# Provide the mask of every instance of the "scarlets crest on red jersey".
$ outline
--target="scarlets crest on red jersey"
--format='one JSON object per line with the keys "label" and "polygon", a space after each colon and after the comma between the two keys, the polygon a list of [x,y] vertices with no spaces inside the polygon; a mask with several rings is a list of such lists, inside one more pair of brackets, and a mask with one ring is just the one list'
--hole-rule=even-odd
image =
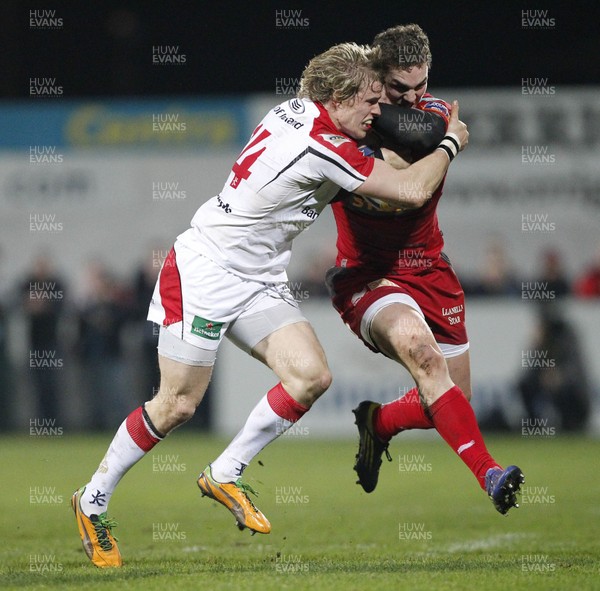
{"label": "scarlets crest on red jersey", "polygon": [[[404,210],[379,199],[361,196],[341,190],[332,206],[338,231],[336,267],[364,266],[381,275],[401,273],[419,272],[433,265],[438,259],[443,247],[443,237],[438,225],[437,206],[442,194],[443,180],[428,202],[420,208]],[[416,108],[433,112],[443,117],[448,125],[450,109],[450,104],[426,94]]]}
{"label": "scarlets crest on red jersey", "polygon": [[374,162],[357,148],[356,141],[338,130],[321,104],[295,98],[272,108],[256,129],[235,163],[221,192],[200,207],[192,220],[192,228],[178,238],[181,242],[237,275],[259,281],[274,282],[287,281],[286,269],[290,258],[292,239],[311,224],[341,188],[352,191],[362,184],[373,170]]}

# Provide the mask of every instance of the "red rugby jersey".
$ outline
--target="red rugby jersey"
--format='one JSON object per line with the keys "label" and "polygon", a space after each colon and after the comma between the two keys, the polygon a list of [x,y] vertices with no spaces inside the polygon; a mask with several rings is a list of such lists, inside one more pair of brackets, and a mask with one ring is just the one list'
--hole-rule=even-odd
{"label": "red rugby jersey", "polygon": [[[437,206],[442,194],[443,180],[428,202],[420,208],[405,211],[393,205],[374,198],[361,196],[341,190],[332,205],[338,233],[336,265],[346,267],[362,266],[378,273],[390,274],[419,272],[432,266],[439,257],[444,244],[442,234],[438,224]],[[449,104],[426,94],[420,101],[418,108],[434,112],[443,117],[448,124],[450,108]]]}

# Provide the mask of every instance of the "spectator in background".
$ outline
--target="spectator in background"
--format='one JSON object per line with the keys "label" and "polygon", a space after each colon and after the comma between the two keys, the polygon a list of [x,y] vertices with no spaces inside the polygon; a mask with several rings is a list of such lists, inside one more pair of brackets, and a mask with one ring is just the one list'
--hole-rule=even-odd
{"label": "spectator in background", "polygon": [[[8,295],[4,289],[0,287],[0,408],[3,410],[0,413],[0,431],[8,430],[13,427],[13,408],[15,396],[15,391],[13,369],[9,354],[8,343],[8,320],[7,305]],[[0,250],[0,261],[2,257],[2,253]],[[0,280],[0,286],[3,284]]]}
{"label": "spectator in background", "polygon": [[111,429],[118,423],[122,415],[131,405],[131,401],[126,396],[125,366],[122,355],[122,331],[130,313],[129,296],[103,265],[93,261],[87,268],[87,282],[83,301],[78,311],[78,328],[77,349],[82,365],[84,375],[83,384],[91,413],[91,428],[96,430]]}
{"label": "spectator in background", "polygon": [[590,390],[585,361],[583,358],[579,339],[574,327],[564,315],[561,305],[555,302],[548,302],[541,305],[538,311],[538,319],[536,329],[527,355],[522,358],[527,362],[522,365],[523,376],[517,384],[529,419],[546,420],[556,415],[563,431],[578,431],[584,429],[588,421],[590,413]]}
{"label": "spectator in background", "polygon": [[582,275],[575,281],[573,291],[576,296],[583,298],[596,298],[600,297],[600,248],[599,246],[593,259]]}
{"label": "spectator in background", "polygon": [[158,330],[156,326],[146,320],[148,303],[151,299],[162,262],[153,254],[161,251],[155,248],[148,251],[152,253],[139,267],[135,273],[133,285],[133,305],[131,319],[139,329],[139,336],[140,340],[138,378],[140,403],[154,396],[158,390],[160,379],[157,357]]}
{"label": "spectator in background", "polygon": [[0,413],[0,431],[9,430],[13,425],[13,415],[12,404],[14,392],[12,368],[9,357],[7,344],[8,340],[8,336],[7,331],[8,327],[7,318],[3,304],[0,301],[0,406],[3,410]]}
{"label": "spectator in background", "polygon": [[465,292],[471,296],[520,296],[521,292],[521,285],[509,260],[502,240],[496,236],[490,240],[485,249],[485,254],[481,270],[477,278],[467,281],[465,287]]}
{"label": "spectator in background", "polygon": [[541,273],[539,281],[547,284],[546,289],[554,293],[556,298],[564,297],[570,293],[570,284],[565,271],[562,256],[558,250],[550,247],[542,251],[541,256],[542,260],[541,265]]}
{"label": "spectator in background", "polygon": [[59,384],[57,371],[62,367],[62,357],[59,351],[58,325],[64,304],[64,287],[62,281],[55,272],[53,263],[47,255],[41,254],[34,260],[30,271],[20,286],[20,297],[26,321],[29,346],[28,360],[28,369],[33,381],[34,394],[36,401],[36,418],[54,420],[59,416],[58,397]]}

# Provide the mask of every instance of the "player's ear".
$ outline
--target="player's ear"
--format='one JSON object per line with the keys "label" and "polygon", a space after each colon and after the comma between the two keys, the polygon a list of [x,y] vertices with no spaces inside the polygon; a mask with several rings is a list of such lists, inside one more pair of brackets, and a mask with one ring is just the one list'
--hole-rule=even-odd
{"label": "player's ear", "polygon": [[341,104],[341,102],[336,94],[333,94],[330,100],[330,104],[337,110]]}

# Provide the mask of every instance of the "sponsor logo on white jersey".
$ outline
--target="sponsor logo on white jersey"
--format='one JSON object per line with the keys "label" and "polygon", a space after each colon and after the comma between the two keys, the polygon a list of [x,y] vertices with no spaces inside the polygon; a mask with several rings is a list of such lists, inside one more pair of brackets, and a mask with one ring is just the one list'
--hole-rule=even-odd
{"label": "sponsor logo on white jersey", "polygon": [[328,142],[337,147],[346,142],[351,141],[347,137],[339,135],[327,134],[319,134],[324,140]]}
{"label": "sponsor logo on white jersey", "polygon": [[288,104],[290,108],[293,112],[297,114],[301,114],[305,112],[305,106],[302,100],[297,98],[295,98],[288,101]]}

